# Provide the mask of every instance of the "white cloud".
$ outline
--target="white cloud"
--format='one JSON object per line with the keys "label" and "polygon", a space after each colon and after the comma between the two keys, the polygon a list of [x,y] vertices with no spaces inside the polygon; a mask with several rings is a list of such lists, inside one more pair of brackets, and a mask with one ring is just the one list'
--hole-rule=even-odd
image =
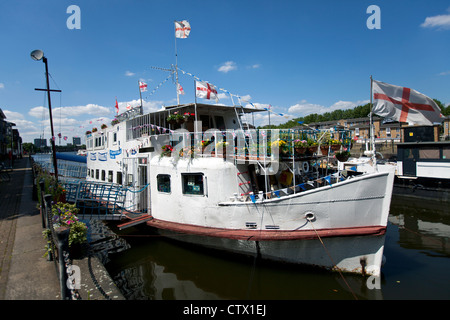
{"label": "white cloud", "polygon": [[450,71],[445,71],[447,72],[442,72],[437,75],[442,76],[450,75]]}
{"label": "white cloud", "polygon": [[0,83],[0,89],[4,89],[5,87],[3,83]]}
{"label": "white cloud", "polygon": [[288,112],[291,113],[295,114],[299,116],[305,116],[309,114],[316,113],[323,113],[327,111],[327,108],[321,105],[309,103],[305,100],[302,100],[301,102],[289,107]]}
{"label": "white cloud", "polygon": [[335,103],[328,107],[322,105],[309,103],[305,100],[302,100],[301,102],[291,106],[288,110],[289,113],[296,114],[296,116],[305,116],[311,114],[317,113],[318,114],[322,114],[326,112],[330,112],[341,109],[343,110],[353,108],[357,106],[367,104],[370,100],[359,100],[355,102],[349,101],[339,101]]}
{"label": "white cloud", "polygon": [[229,71],[236,70],[237,68],[236,63],[232,61],[228,61],[223,64],[223,65],[219,67],[218,71],[221,72],[228,73]]}
{"label": "white cloud", "polygon": [[257,69],[261,67],[261,65],[259,64],[254,64],[249,66],[246,68],[253,69]]}
{"label": "white cloud", "polygon": [[[439,15],[430,17],[426,17],[425,21],[421,24],[421,27],[426,28],[433,28],[437,27],[439,29],[450,29],[450,14],[446,14],[444,15]],[[446,12],[450,12],[450,8],[448,8]]]}
{"label": "white cloud", "polygon": [[[108,115],[113,111],[113,107],[109,108],[104,107],[96,104],[88,104],[84,106],[72,106],[56,108],[52,110],[53,116],[69,117],[67,116],[75,117],[85,115]],[[35,107],[29,110],[28,114],[36,118],[41,118],[48,114],[48,109],[41,106]]]}
{"label": "white cloud", "polygon": [[9,122],[13,122],[19,120],[24,119],[24,117],[22,113],[7,110],[3,110],[4,113],[6,117]]}
{"label": "white cloud", "polygon": [[130,71],[126,71],[125,74],[125,76],[133,76],[136,74]]}

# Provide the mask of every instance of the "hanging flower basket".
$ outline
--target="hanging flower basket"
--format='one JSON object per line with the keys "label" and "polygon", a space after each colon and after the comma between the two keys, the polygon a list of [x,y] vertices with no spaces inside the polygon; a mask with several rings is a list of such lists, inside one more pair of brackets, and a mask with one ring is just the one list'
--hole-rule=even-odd
{"label": "hanging flower basket", "polygon": [[344,162],[348,160],[350,156],[350,152],[346,151],[341,151],[343,152],[337,152],[335,155],[337,160],[341,162]]}
{"label": "hanging flower basket", "polygon": [[307,152],[310,154],[313,154],[317,152],[318,148],[318,146],[310,146],[307,148]]}
{"label": "hanging flower basket", "polygon": [[341,146],[340,144],[332,144],[331,147],[332,150],[335,151],[339,151]]}
{"label": "hanging flower basket", "polygon": [[327,156],[329,152],[329,146],[327,145],[321,145],[320,148],[321,152],[323,156]]}
{"label": "hanging flower basket", "polygon": [[295,147],[294,149],[296,154],[298,155],[302,155],[306,153],[307,149],[306,147]]}

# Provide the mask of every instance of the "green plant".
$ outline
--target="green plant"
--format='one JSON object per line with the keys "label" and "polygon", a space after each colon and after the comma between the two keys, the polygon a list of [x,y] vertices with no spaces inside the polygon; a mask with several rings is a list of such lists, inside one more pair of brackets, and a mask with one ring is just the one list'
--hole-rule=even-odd
{"label": "green plant", "polygon": [[87,240],[87,228],[86,224],[80,221],[77,216],[79,210],[74,204],[64,203],[58,202],[52,206],[52,216],[53,228],[55,229],[59,227],[69,227],[70,230],[69,235],[69,246],[76,244],[84,244]]}
{"label": "green plant", "polygon": [[294,147],[299,148],[306,148],[308,146],[308,142],[306,140],[302,140],[298,139],[296,140],[294,140]]}

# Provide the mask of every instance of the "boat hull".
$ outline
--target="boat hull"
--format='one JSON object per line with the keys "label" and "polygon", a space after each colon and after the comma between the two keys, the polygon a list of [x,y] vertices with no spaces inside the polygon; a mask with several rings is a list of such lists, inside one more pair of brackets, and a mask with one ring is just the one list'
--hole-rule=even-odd
{"label": "boat hull", "polygon": [[278,231],[270,231],[228,230],[190,226],[153,219],[146,223],[151,227],[155,228],[159,234],[172,239],[213,249],[274,261],[295,264],[315,266],[329,270],[369,275],[380,276],[383,258],[384,242],[386,227],[381,226],[373,227],[309,231],[301,231],[285,233]]}

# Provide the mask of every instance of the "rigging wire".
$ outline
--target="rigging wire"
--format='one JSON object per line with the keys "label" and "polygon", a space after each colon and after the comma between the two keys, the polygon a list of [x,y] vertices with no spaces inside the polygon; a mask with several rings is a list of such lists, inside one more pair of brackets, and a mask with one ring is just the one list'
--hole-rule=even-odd
{"label": "rigging wire", "polygon": [[311,220],[312,219],[307,219],[307,220],[311,225],[317,236],[327,254],[335,268],[338,272],[346,285],[352,294],[355,300],[359,300],[358,299],[354,292],[346,280],[341,270],[337,266],[331,256],[331,255],[326,247],[319,234],[315,228]]}

